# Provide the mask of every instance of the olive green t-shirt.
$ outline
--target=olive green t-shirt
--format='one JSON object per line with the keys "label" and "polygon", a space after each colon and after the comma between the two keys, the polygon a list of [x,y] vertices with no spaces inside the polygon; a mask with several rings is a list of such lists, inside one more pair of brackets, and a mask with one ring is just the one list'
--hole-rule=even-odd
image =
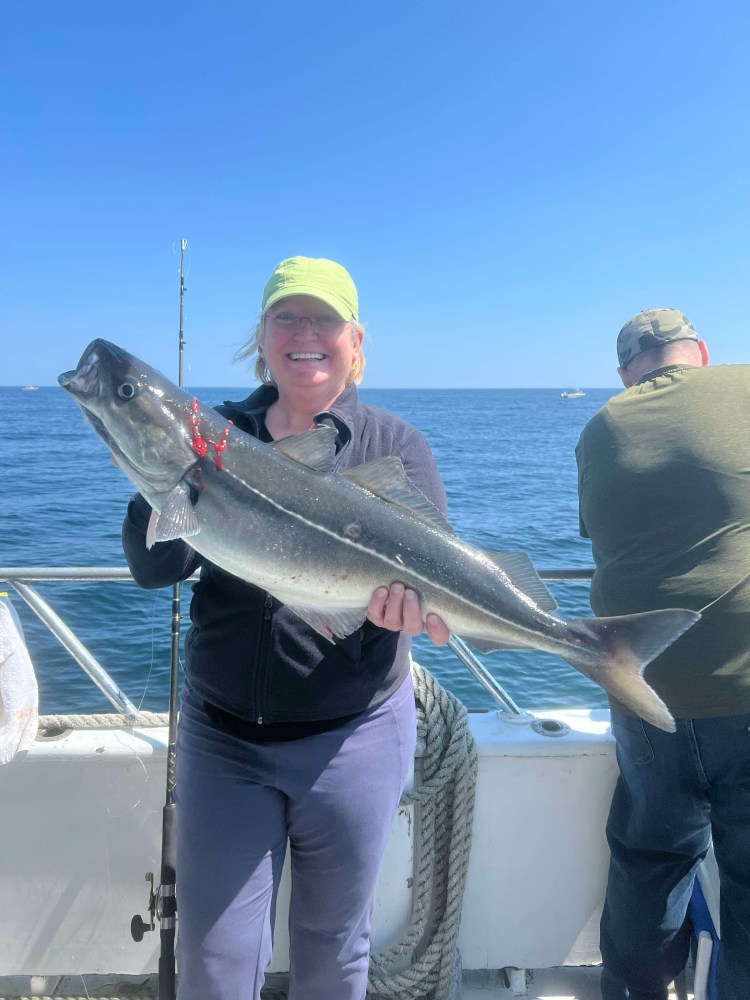
{"label": "olive green t-shirt", "polygon": [[[591,538],[595,568],[590,598],[595,614],[603,617],[677,606],[703,612],[703,618],[646,667],[645,679],[655,688],[677,718],[710,717],[750,713],[750,366],[746,365],[662,368],[607,402],[584,427],[577,446],[581,534]],[[628,711],[611,699],[613,709]]]}

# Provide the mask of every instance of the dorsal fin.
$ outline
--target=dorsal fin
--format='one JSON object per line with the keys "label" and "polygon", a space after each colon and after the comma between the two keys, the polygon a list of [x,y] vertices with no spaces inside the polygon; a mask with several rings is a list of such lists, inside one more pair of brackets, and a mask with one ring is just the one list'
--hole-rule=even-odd
{"label": "dorsal fin", "polygon": [[440,530],[451,535],[456,534],[445,517],[425,495],[408,480],[401,460],[395,456],[385,456],[343,472],[342,477],[382,499],[401,507],[409,511]]}
{"label": "dorsal fin", "polygon": [[528,554],[522,551],[510,551],[506,552],[490,551],[484,551],[484,555],[488,558],[507,574],[513,584],[535,602],[541,610],[549,612],[557,609],[557,603],[554,597],[539,576]]}
{"label": "dorsal fin", "polygon": [[299,434],[286,437],[273,442],[270,447],[281,454],[294,461],[311,469],[322,472],[330,472],[333,467],[335,456],[335,443],[338,432],[334,427],[326,426],[318,426]]}

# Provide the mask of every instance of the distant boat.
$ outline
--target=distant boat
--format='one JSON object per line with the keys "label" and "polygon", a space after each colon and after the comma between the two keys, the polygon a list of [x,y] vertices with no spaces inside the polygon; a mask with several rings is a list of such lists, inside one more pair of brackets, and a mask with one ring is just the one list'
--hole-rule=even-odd
{"label": "distant boat", "polygon": [[20,387],[24,391],[34,391],[38,389],[40,387],[33,385],[28,385]]}
{"label": "distant boat", "polygon": [[560,393],[561,397],[567,399],[584,397],[586,394],[584,391],[578,388],[564,390]]}

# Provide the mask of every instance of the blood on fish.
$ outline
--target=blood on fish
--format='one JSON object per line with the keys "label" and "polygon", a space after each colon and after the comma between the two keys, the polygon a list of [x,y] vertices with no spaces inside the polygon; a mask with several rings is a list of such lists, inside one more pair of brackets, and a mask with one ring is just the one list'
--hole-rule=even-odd
{"label": "blood on fish", "polygon": [[200,407],[198,400],[194,397],[191,404],[192,415],[190,421],[193,427],[192,448],[200,457],[206,457],[209,445],[214,448],[214,463],[217,471],[222,471],[221,453],[226,449],[228,432],[232,422],[229,421],[223,431],[223,439],[217,442],[201,436],[199,425],[199,417]]}

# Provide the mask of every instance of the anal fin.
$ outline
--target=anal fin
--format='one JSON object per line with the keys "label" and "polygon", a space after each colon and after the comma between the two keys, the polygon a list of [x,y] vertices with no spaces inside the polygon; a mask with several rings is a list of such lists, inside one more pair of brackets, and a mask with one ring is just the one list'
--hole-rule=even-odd
{"label": "anal fin", "polygon": [[501,640],[472,637],[468,635],[459,636],[468,644],[472,646],[480,652],[487,654],[503,650],[518,649],[530,649],[529,645],[524,643]]}
{"label": "anal fin", "polygon": [[346,609],[327,608],[323,609],[295,605],[284,601],[285,606],[303,620],[315,631],[331,641],[334,637],[342,639],[357,631],[366,619],[366,608]]}

